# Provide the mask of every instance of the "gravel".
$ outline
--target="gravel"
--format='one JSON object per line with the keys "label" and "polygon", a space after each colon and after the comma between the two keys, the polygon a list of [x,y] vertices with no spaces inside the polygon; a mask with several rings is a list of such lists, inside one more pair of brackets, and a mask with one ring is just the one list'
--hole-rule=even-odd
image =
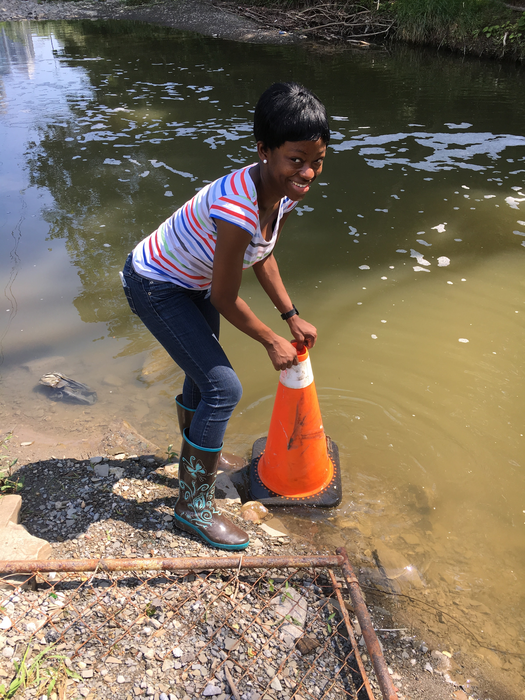
{"label": "gravel", "polygon": [[[13,663],[20,661],[30,641],[29,660],[43,651],[61,661],[42,661],[42,667],[59,669],[58,683],[76,693],[70,697],[107,698],[111,697],[192,700],[199,697],[233,698],[227,674],[238,687],[242,700],[279,700],[291,697],[338,699],[347,696],[350,681],[340,676],[342,661],[351,650],[347,638],[336,634],[337,645],[330,637],[341,617],[328,600],[329,587],[325,577],[313,582],[308,572],[298,571],[287,582],[288,570],[253,573],[224,571],[168,573],[159,571],[60,575],[40,579],[36,590],[19,588],[0,596],[0,683],[13,679]],[[17,475],[25,477],[21,521],[32,534],[49,540],[56,559],[231,556],[173,528],[173,508],[177,495],[177,464],[161,464],[158,458],[130,454],[121,443],[119,456],[101,455],[85,459],[51,459],[20,466]],[[377,632],[400,699],[434,700],[478,698],[469,685],[467,695],[452,695],[463,690],[448,676],[452,663],[457,670],[459,663],[406,630]],[[240,498],[218,498],[219,506],[250,534],[251,542],[247,555],[316,554],[304,540],[283,535],[270,537],[258,523],[242,521]],[[395,621],[385,609],[370,605],[376,629],[395,630]],[[354,629],[368,673],[379,696],[358,622],[354,619]],[[30,686],[23,697],[44,698],[36,686]],[[223,474],[225,491],[231,495],[232,482]]]}

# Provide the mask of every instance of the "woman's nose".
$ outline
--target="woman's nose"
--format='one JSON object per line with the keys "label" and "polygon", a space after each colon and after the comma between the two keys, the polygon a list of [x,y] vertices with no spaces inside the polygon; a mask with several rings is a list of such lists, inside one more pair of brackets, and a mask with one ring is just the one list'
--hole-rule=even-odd
{"label": "woman's nose", "polygon": [[309,180],[314,178],[315,176],[315,171],[311,164],[305,163],[302,168],[301,171],[301,175],[304,179]]}

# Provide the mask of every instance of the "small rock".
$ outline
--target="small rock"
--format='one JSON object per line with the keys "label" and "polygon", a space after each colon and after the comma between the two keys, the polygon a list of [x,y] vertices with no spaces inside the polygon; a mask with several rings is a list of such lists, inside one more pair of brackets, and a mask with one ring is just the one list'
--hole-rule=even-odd
{"label": "small rock", "polygon": [[282,521],[275,517],[260,526],[265,532],[272,537],[286,537],[289,533]]}
{"label": "small rock", "polygon": [[5,616],[4,615],[0,621],[0,629],[3,630],[7,630],[11,628],[12,624],[12,623],[9,617]]}
{"label": "small rock", "polygon": [[123,386],[124,382],[122,378],[115,375],[107,375],[102,379],[102,383],[106,385],[115,387],[119,387]]}
{"label": "small rock", "polygon": [[271,688],[277,691],[278,692],[282,691],[282,687],[281,683],[277,677],[276,677],[272,680],[271,684]]}
{"label": "small rock", "polygon": [[300,653],[305,656],[313,652],[320,644],[314,637],[304,636],[298,640],[297,644],[297,648]]}
{"label": "small rock", "polygon": [[431,663],[426,663],[424,669],[424,670],[429,672],[429,673],[433,674],[433,667],[429,664]]}
{"label": "small rock", "polygon": [[216,686],[212,684],[208,684],[204,690],[202,694],[204,695],[202,696],[213,696],[222,694],[222,693],[221,689]]}
{"label": "small rock", "polygon": [[109,664],[119,664],[122,662],[117,658],[112,656],[108,656],[107,658],[106,656],[105,662]]}
{"label": "small rock", "polygon": [[3,657],[7,658],[11,658],[12,657],[14,653],[14,649],[11,647],[7,646],[6,645],[2,651],[2,653]]}
{"label": "small rock", "polygon": [[224,646],[227,651],[231,651],[235,649],[238,645],[238,640],[233,638],[227,637],[224,642]]}
{"label": "small rock", "polygon": [[261,522],[261,519],[256,511],[250,509],[246,509],[242,511],[241,512],[241,516],[244,521],[256,523],[257,524]]}
{"label": "small rock", "polygon": [[430,652],[434,662],[435,668],[440,671],[444,672],[449,670],[451,666],[451,662],[449,658],[444,654],[437,650]]}
{"label": "small rock", "polygon": [[175,658],[181,658],[183,655],[183,650],[178,647],[174,649],[173,649],[172,653]]}
{"label": "small rock", "polygon": [[92,669],[86,669],[81,671],[81,676],[86,679],[91,678],[94,676],[94,673]]}
{"label": "small rock", "polygon": [[103,457],[100,456],[90,457],[90,464],[93,466],[99,464],[103,461]]}
{"label": "small rock", "polygon": [[247,501],[241,508],[241,516],[244,520],[253,522],[258,523],[267,516],[269,512],[267,508],[261,503],[257,501]]}
{"label": "small rock", "polygon": [[116,681],[117,679],[117,683],[121,684],[126,682],[124,676],[120,675],[118,675]]}
{"label": "small rock", "polygon": [[97,476],[104,478],[108,476],[109,476],[109,465],[107,464],[98,464],[94,466],[94,471]]}

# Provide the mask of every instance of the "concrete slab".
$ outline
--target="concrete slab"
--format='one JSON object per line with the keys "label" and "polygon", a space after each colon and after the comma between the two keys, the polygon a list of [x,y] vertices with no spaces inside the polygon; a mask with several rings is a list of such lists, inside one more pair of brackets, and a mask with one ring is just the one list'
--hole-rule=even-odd
{"label": "concrete slab", "polygon": [[18,523],[19,512],[22,504],[22,499],[20,495],[8,494],[9,495],[0,496],[0,528],[7,526],[8,523]]}
{"label": "concrete slab", "polygon": [[6,561],[15,560],[37,560],[50,558],[52,554],[52,549],[50,544],[46,540],[33,536],[27,531],[23,525],[10,522],[0,530],[0,560]]}

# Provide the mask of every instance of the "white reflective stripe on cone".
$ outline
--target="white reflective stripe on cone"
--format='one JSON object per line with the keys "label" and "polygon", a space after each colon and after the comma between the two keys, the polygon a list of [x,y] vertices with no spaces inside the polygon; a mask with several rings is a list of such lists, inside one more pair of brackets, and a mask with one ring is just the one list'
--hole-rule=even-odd
{"label": "white reflective stripe on cone", "polygon": [[282,370],[280,374],[280,383],[289,388],[294,389],[300,389],[305,388],[311,384],[314,380],[310,359],[308,356],[304,361],[300,362],[288,369]]}

